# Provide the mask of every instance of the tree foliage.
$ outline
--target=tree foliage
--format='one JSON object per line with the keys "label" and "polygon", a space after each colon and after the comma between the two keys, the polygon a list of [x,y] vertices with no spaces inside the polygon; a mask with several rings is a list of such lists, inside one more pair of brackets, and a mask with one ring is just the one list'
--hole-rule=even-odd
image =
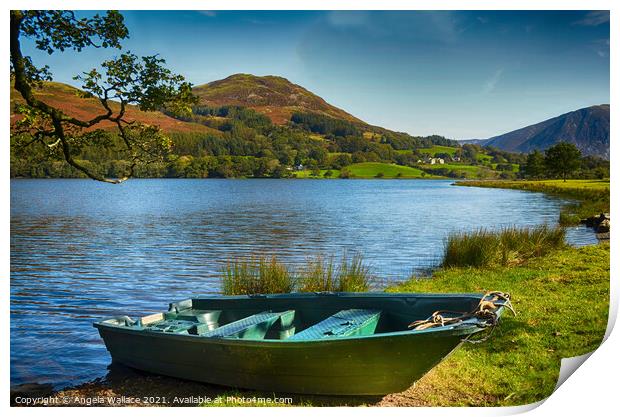
{"label": "tree foliage", "polygon": [[[45,11],[27,11],[11,10],[10,18],[11,77],[15,88],[26,102],[15,110],[22,117],[13,127],[14,139],[11,144],[18,148],[26,148],[35,144],[44,146],[50,159],[63,159],[74,168],[92,179],[114,183],[119,183],[134,175],[137,166],[161,162],[171,149],[171,140],[156,126],[146,125],[127,118],[127,107],[133,105],[142,110],[165,110],[178,114],[189,114],[196,100],[191,91],[191,86],[182,76],[174,74],[164,66],[165,61],[157,56],[138,57],[130,52],[125,52],[114,58],[103,62],[100,69],[95,68],[76,77],[86,92],[98,98],[102,108],[100,114],[88,120],[83,120],[72,116],[38,98],[35,91],[43,81],[52,79],[48,66],[36,67],[29,56],[22,55],[21,38],[33,38],[36,48],[51,54],[58,51],[73,50],[78,52],[87,47],[121,49],[121,41],[129,35],[119,11],[109,11],[104,15],[97,14],[90,18],[77,18],[72,11],[53,10]],[[115,172],[116,178],[108,178],[89,163],[85,163],[77,157],[85,146],[102,148],[117,147],[127,162],[122,170]],[[112,135],[99,125],[106,120],[116,127],[116,135]]]}
{"label": "tree foliage", "polygon": [[581,164],[581,153],[574,144],[563,142],[561,142],[545,150],[545,165],[547,170],[551,175],[555,175],[561,177],[566,181],[567,177],[577,170]]}
{"label": "tree foliage", "polygon": [[545,159],[542,153],[536,150],[529,154],[528,154],[524,170],[527,177],[534,178],[542,178],[545,174]]}

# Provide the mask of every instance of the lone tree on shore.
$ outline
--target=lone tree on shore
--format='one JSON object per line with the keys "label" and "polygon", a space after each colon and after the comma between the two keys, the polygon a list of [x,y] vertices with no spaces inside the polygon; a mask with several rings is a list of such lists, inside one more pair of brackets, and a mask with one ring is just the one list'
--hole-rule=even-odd
{"label": "lone tree on shore", "polygon": [[545,166],[548,172],[553,175],[562,177],[565,182],[567,177],[576,171],[580,167],[581,159],[581,153],[575,145],[565,142],[561,142],[545,150]]}
{"label": "lone tree on shore", "polygon": [[[79,52],[88,47],[121,49],[120,41],[128,37],[128,31],[119,12],[110,10],[103,16],[98,14],[90,18],[77,18],[72,11],[53,10],[45,11],[27,11],[11,10],[10,15],[10,38],[11,82],[26,102],[15,109],[22,118],[11,127],[16,139],[16,145],[22,149],[37,144],[46,148],[50,157],[63,159],[72,166],[94,180],[112,183],[119,183],[131,177],[137,165],[161,161],[170,152],[171,140],[157,127],[126,119],[126,111],[129,105],[138,106],[140,110],[149,111],[165,109],[180,114],[189,113],[196,99],[191,92],[191,85],[180,75],[173,74],[170,70],[164,67],[165,61],[156,55],[140,57],[127,51],[114,58],[103,62],[100,69],[95,68],[73,78],[82,83],[82,88],[98,99],[102,107],[101,114],[87,120],[78,119],[47,103],[34,94],[44,81],[51,81],[52,77],[48,66],[36,67],[30,56],[23,55],[19,38],[30,38],[34,40],[36,48],[49,54],[70,49]],[[106,148],[118,148],[130,163],[125,172],[117,178],[108,178],[95,167],[87,165],[76,159],[84,145]],[[102,122],[113,123],[116,135],[100,128]]]}

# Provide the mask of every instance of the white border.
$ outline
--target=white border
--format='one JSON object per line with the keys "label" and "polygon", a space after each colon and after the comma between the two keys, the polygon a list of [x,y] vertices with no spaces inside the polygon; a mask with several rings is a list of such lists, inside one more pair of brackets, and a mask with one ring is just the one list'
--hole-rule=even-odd
{"label": "white border", "polygon": [[[104,9],[139,10],[266,10],[273,9],[296,10],[523,10],[611,10],[611,45],[615,46],[619,39],[620,24],[616,15],[620,9],[619,3],[608,0],[559,0],[500,1],[481,0],[415,1],[401,2],[393,0],[372,1],[364,0],[343,0],[336,2],[323,0],[287,2],[272,0],[229,0],[225,2],[180,0],[172,2],[153,2],[130,0],[77,0],[55,1],[25,0],[20,1],[10,0],[5,2],[5,23],[10,9]],[[502,415],[518,413],[534,408],[530,413],[535,416],[546,416],[552,413],[560,415],[589,415],[606,414],[616,408],[618,374],[620,370],[618,355],[620,348],[620,338],[617,331],[609,334],[618,312],[618,282],[614,275],[618,270],[618,258],[612,249],[611,273],[611,292],[612,296],[608,332],[609,338],[554,394],[536,408],[532,406],[501,408],[451,408],[447,409],[409,408],[355,408],[355,414],[366,414],[387,413],[397,415],[486,415]],[[2,268],[5,285],[1,296],[5,310],[2,323],[5,334],[0,345],[4,364],[9,364],[9,314],[10,258],[9,229],[10,219],[9,200],[10,192],[9,169],[9,118],[4,117],[5,144],[0,154],[3,171],[0,208],[5,229],[0,239],[2,247]],[[28,409],[9,408],[9,366],[3,366],[2,407],[7,408],[10,415],[26,415],[44,413],[48,415],[74,415],[84,413],[84,408],[68,409],[52,409],[48,408]],[[173,410],[173,413],[205,414],[205,412],[229,415],[242,415],[248,412],[264,415],[279,413],[292,413],[290,409],[265,408],[248,410],[243,408],[217,409],[194,409]],[[5,58],[4,79],[9,79],[8,25],[4,24],[2,54]],[[618,52],[611,50],[611,74],[619,74]],[[159,415],[170,415],[171,409],[140,409],[140,413]],[[4,87],[1,114],[9,114],[8,88]],[[616,140],[618,116],[612,111],[611,116],[612,142]],[[618,97],[618,86],[617,77],[611,76],[611,101]],[[317,412],[311,408],[297,408],[293,412],[308,416]],[[88,414],[99,415],[109,414],[107,409],[89,409]],[[348,413],[350,409],[330,408],[321,412],[332,413]],[[612,185],[612,212],[617,207],[618,197]],[[125,408],[114,411],[120,414],[134,414],[138,409]],[[617,161],[619,148],[612,143],[611,149],[612,160]],[[612,164],[612,184],[618,179],[618,166]],[[612,248],[616,249],[617,235],[612,234]]]}

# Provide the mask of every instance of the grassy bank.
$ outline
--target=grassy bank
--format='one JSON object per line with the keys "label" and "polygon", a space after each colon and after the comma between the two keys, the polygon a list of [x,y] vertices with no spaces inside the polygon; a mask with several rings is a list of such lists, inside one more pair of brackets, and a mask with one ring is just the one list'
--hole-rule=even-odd
{"label": "grassy bank", "polygon": [[577,200],[578,203],[569,205],[563,208],[560,214],[559,223],[566,226],[579,224],[580,220],[605,212],[609,213],[610,201],[610,184],[609,179],[605,180],[569,180],[565,181],[559,180],[524,181],[459,181],[455,185],[495,188],[504,188],[540,192],[571,199]]}
{"label": "grassy bank", "polygon": [[473,292],[488,290],[499,290],[511,293],[518,316],[506,318],[490,340],[476,345],[466,344],[419,381],[414,387],[403,393],[390,395],[382,400],[382,404],[409,404],[433,406],[470,405],[480,406],[517,405],[539,401],[551,394],[558,378],[561,358],[581,355],[596,349],[600,344],[606,328],[609,302],[609,274],[610,256],[608,243],[579,248],[565,248],[539,258],[533,258],[521,265],[487,269],[467,268],[449,268],[436,272],[431,279],[413,279],[387,291],[398,292]]}

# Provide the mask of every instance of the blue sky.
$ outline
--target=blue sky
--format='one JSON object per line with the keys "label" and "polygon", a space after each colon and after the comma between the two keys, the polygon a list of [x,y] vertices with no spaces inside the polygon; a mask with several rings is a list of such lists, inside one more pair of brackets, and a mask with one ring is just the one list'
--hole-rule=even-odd
{"label": "blue sky", "polygon": [[[332,11],[123,11],[130,36],[124,43],[124,48],[140,55],[159,53],[172,69],[197,85],[238,73],[283,76],[369,123],[417,135],[439,134],[458,139],[490,137],[582,107],[609,102],[609,13],[598,11]],[[115,50],[86,50],[81,53],[69,52],[50,55],[33,50],[31,43],[25,41],[25,48],[37,64],[49,64],[56,80],[76,85],[71,76],[96,66],[103,60],[119,53]]]}

